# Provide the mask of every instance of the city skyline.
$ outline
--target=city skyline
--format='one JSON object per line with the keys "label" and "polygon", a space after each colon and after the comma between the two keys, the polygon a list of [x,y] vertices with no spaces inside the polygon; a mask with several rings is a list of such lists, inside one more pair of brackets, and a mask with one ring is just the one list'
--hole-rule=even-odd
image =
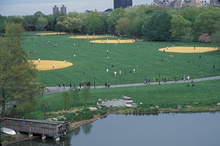
{"label": "city skyline", "polygon": [[133,6],[133,5],[132,1],[134,0],[114,0],[114,9],[122,7],[123,8],[130,7],[128,6]]}
{"label": "city skyline", "polygon": [[[1,1],[0,10],[0,15],[5,16],[14,16],[21,15],[19,16],[28,15],[33,15],[35,12],[40,11],[46,15],[51,14],[53,13],[52,9],[54,5],[60,6],[65,5],[68,9],[67,13],[70,12],[84,12],[87,10],[92,10],[103,11],[109,8],[113,8],[114,6],[113,0],[98,1],[96,0],[83,0],[85,1],[79,0],[38,0],[34,1],[24,0],[0,0]],[[133,0],[133,6],[136,5],[145,4],[149,4],[154,0]]]}

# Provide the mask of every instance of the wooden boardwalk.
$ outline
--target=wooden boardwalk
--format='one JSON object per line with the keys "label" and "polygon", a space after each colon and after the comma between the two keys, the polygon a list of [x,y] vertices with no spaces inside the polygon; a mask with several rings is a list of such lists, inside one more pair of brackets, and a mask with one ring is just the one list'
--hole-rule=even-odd
{"label": "wooden boardwalk", "polygon": [[34,120],[24,119],[10,118],[6,117],[1,119],[1,125],[5,127],[10,128],[16,131],[17,132],[28,133],[30,137],[31,136],[34,134],[43,136],[42,137],[42,139],[45,139],[47,137],[51,137],[55,139],[57,142],[62,137],[68,132],[68,127],[69,123],[68,122],[60,121],[52,121],[54,122],[46,121]]}

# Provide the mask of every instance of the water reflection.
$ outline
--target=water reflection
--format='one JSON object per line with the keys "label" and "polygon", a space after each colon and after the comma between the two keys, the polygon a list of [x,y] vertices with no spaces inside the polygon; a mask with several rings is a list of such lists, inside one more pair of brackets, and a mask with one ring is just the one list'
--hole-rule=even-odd
{"label": "water reflection", "polygon": [[81,128],[79,127],[77,128],[73,131],[73,135],[79,135]]}
{"label": "water reflection", "polygon": [[89,123],[82,125],[82,128],[85,135],[89,134],[91,131],[92,127],[92,123]]}
{"label": "water reflection", "polygon": [[141,115],[110,115],[105,118],[96,121],[92,123],[86,124],[80,127],[69,133],[65,137],[61,138],[61,142],[57,143],[52,139],[47,139],[43,142],[40,138],[14,144],[9,146],[67,146],[71,145],[78,146],[89,146],[87,145],[95,146],[114,146],[112,145],[119,146],[117,145],[126,146],[141,145],[160,146],[164,145],[175,146],[184,146],[188,145],[195,146],[219,146],[220,144],[219,133],[220,135],[220,127],[219,123],[220,119],[220,113],[204,113],[182,114],[177,114],[173,113],[171,114],[159,114],[158,116],[154,115]]}

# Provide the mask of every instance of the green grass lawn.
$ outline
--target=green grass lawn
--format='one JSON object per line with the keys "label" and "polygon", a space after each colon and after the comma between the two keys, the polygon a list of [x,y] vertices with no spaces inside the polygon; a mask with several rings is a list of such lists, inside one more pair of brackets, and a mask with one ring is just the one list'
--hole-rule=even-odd
{"label": "green grass lawn", "polygon": [[[45,71],[39,71],[39,81],[46,86],[56,86],[56,84],[65,82],[66,85],[70,83],[78,85],[81,81],[85,82],[90,81],[93,86],[94,76],[96,80],[96,85],[104,85],[105,81],[114,84],[119,84],[143,82],[145,78],[149,78],[154,82],[160,74],[160,79],[165,78],[169,80],[173,80],[174,76],[178,79],[180,79],[184,76],[190,76],[191,78],[195,78],[220,75],[220,51],[198,54],[167,53],[165,53],[158,51],[159,48],[173,45],[178,46],[211,46],[211,44],[192,43],[182,42],[136,42],[132,44],[92,44],[86,39],[68,39],[69,35],[55,36],[34,36],[33,33],[25,33],[32,35],[27,35],[22,47],[28,52],[36,50],[35,54],[29,54],[29,59],[54,60],[66,60],[73,63],[73,66],[57,70]],[[113,73],[115,71],[123,73],[115,77]],[[216,68],[214,70],[211,66],[215,64]],[[53,43],[58,43],[56,48]],[[169,55],[174,55],[174,57],[169,57]],[[108,69],[109,73],[106,73],[106,69]],[[199,59],[199,55],[203,56]],[[49,44],[45,43],[49,41]],[[75,53],[76,57],[73,57]],[[133,71],[135,68],[135,74]],[[109,60],[106,58],[109,57]]]}
{"label": "green grass lawn", "polygon": [[[142,101],[142,106],[148,108],[154,106],[158,106],[167,108],[168,107],[174,108],[178,105],[189,105],[193,106],[198,104],[199,106],[208,105],[217,105],[217,103],[220,103],[220,85],[218,80],[211,81],[201,82],[195,83],[195,86],[187,87],[186,83],[178,84],[156,85],[150,85],[134,87],[111,88],[99,89],[90,89],[90,93],[87,100],[88,106],[96,106],[96,102],[100,99],[107,100],[115,99],[119,99],[123,95],[131,97],[134,102],[138,104]],[[64,109],[64,104],[63,97],[62,93],[53,94],[47,95],[39,99],[40,103],[38,106],[38,111],[45,111],[41,107],[42,104],[46,104],[49,108],[46,109],[46,111],[58,111]],[[82,95],[82,91],[80,91],[78,99],[76,103],[77,107],[82,107],[84,104],[84,99]],[[73,108],[73,99],[68,103],[68,108]]]}
{"label": "green grass lawn", "polygon": [[[220,51],[205,53],[192,54],[174,53],[166,53],[158,51],[159,48],[175,45],[176,46],[213,46],[212,44],[208,44],[187,42],[137,42],[130,44],[91,44],[88,39],[69,39],[69,35],[55,36],[35,36],[33,32],[28,32],[22,46],[29,54],[29,60],[36,60],[39,58],[42,60],[66,60],[73,63],[73,66],[66,68],[56,70],[44,71],[38,71],[39,75],[39,79],[42,84],[46,86],[56,86],[57,83],[73,84],[78,85],[81,81],[85,82],[89,81],[94,85],[94,77],[96,85],[104,85],[105,82],[113,84],[123,84],[143,82],[145,78],[150,78],[153,82],[160,77],[160,79],[166,78],[168,80],[173,80],[174,76],[179,80],[181,80],[183,76],[190,76],[191,79],[196,78],[220,75]],[[90,89],[90,93],[87,102],[88,106],[96,106],[97,99],[118,99],[123,95],[130,96],[134,102],[138,104],[142,103],[142,107],[146,109],[153,106],[158,106],[162,108],[174,108],[178,105],[205,106],[216,106],[217,103],[220,103],[220,85],[218,80],[195,83],[194,87],[188,87],[184,84],[155,85],[132,87],[94,89]],[[57,93],[44,96],[38,100],[40,104],[36,107],[37,111],[28,116],[40,119],[45,118],[43,112],[59,111],[64,109],[63,93]],[[80,90],[80,94],[76,103],[76,107],[84,107],[84,100]],[[73,98],[67,105],[67,109],[74,108],[73,104]],[[41,104],[45,104],[49,107],[43,110]],[[114,76],[114,71],[121,72],[118,76]],[[34,54],[28,52],[36,50]],[[215,69],[211,68],[214,63],[215,65]],[[109,73],[106,73],[106,69],[108,69]],[[200,54],[202,58],[198,58]],[[133,71],[135,68],[135,74]]]}

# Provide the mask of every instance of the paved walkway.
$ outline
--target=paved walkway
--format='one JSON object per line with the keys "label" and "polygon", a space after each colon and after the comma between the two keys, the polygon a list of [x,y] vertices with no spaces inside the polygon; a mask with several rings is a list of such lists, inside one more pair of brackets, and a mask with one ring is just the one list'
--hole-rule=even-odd
{"label": "paved walkway", "polygon": [[[161,85],[162,84],[175,84],[186,83],[190,83],[191,81],[196,82],[206,81],[213,80],[220,80],[220,76],[215,76],[213,77],[208,77],[195,79],[185,80],[174,81],[160,82]],[[151,82],[150,84],[140,83],[127,84],[111,85],[110,88],[128,87],[136,86],[157,85],[159,84],[159,82]],[[46,94],[50,94],[60,92],[66,91],[70,89],[69,87],[64,87],[66,88],[60,87],[46,87],[47,91]],[[101,86],[95,86],[96,89],[107,88],[109,87]],[[94,89],[94,86],[89,87],[92,89]]]}

